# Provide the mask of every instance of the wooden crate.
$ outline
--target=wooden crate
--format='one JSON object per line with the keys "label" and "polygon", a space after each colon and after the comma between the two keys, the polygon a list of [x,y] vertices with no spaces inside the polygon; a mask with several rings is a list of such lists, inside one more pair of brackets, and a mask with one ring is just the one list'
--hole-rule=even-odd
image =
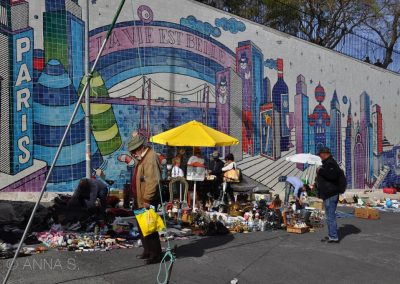
{"label": "wooden crate", "polygon": [[376,220],[380,218],[379,211],[375,209],[371,208],[355,208],[355,210],[354,215],[358,218],[367,219],[371,219]]}
{"label": "wooden crate", "polygon": [[292,227],[288,226],[287,228],[287,232],[292,233],[299,234],[303,234],[309,232],[310,228],[309,227],[299,228]]}

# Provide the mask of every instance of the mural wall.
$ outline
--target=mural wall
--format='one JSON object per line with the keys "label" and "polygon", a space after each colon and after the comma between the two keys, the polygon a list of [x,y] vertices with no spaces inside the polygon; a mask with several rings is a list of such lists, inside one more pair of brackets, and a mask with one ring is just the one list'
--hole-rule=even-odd
{"label": "mural wall", "polygon": [[[129,168],[122,161],[126,152],[126,142],[132,130],[138,130],[148,137],[194,119],[238,138],[241,145],[220,150],[233,152],[244,174],[271,188],[283,188],[277,178],[282,175],[294,175],[313,180],[316,169],[286,162],[285,157],[297,153],[316,153],[321,146],[328,146],[346,173],[351,188],[378,188],[394,183],[400,183],[400,133],[396,130],[400,120],[396,114],[400,100],[400,76],[369,65],[188,0],[148,1],[128,1],[100,60],[91,83],[92,169],[102,168],[108,178],[116,180],[116,187],[122,187],[129,175]],[[84,65],[84,40],[83,1],[73,0],[0,0],[0,87],[1,91],[0,102],[0,191],[38,191],[42,185],[83,85]],[[84,104],[79,110],[50,180],[48,191],[72,191],[80,178],[85,177]],[[90,2],[90,62],[94,62],[117,6],[116,1],[94,0]],[[155,146],[156,150],[168,156],[174,155],[174,149]],[[206,156],[214,149],[204,149]]]}

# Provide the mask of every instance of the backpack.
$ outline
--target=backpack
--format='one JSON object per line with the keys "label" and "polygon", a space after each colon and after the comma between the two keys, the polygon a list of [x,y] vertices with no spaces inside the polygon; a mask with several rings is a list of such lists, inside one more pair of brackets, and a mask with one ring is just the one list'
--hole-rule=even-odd
{"label": "backpack", "polygon": [[344,172],[341,168],[340,170],[339,173],[340,171],[338,182],[338,190],[340,194],[342,194],[346,191],[347,187],[347,180]]}

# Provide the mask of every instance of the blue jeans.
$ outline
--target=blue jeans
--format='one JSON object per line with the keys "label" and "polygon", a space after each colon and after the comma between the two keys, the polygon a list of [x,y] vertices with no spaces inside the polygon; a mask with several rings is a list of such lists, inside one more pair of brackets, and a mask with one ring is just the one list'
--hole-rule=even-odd
{"label": "blue jeans", "polygon": [[294,191],[294,188],[290,183],[286,182],[285,185],[285,192],[284,205],[288,205],[289,203],[289,199],[290,193],[291,195]]}
{"label": "blue jeans", "polygon": [[336,218],[336,211],[339,195],[335,195],[325,200],[324,199],[324,203],[326,214],[328,230],[328,234],[329,238],[334,240],[338,240],[338,232]]}

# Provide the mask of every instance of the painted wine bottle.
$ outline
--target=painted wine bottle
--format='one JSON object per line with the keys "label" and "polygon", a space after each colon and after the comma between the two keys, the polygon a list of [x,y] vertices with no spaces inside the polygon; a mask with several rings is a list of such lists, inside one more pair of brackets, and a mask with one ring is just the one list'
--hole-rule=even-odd
{"label": "painted wine bottle", "polygon": [[288,151],[289,149],[290,137],[290,133],[288,125],[289,107],[289,92],[288,87],[284,80],[283,71],[283,59],[279,58],[277,60],[278,79],[273,88],[272,93],[272,98],[274,106],[276,110],[279,114],[280,122],[280,145],[281,151]]}

